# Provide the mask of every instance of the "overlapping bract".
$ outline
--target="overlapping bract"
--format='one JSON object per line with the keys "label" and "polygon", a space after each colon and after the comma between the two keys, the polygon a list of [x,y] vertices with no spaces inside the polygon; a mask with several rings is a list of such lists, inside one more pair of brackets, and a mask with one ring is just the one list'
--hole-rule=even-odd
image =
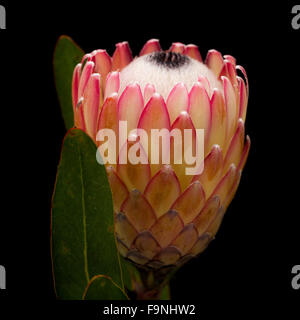
{"label": "overlapping bract", "polygon": [[[73,79],[73,105],[75,126],[84,130],[99,144],[96,140],[97,131],[104,128],[113,129],[118,137],[118,120],[126,120],[128,124],[128,133],[131,129],[140,128],[148,132],[152,129],[205,129],[205,150],[204,171],[198,176],[185,175],[185,164],[139,164],[113,164],[106,166],[113,197],[115,216],[115,230],[121,254],[138,264],[153,268],[159,268],[166,265],[180,264],[203,251],[218,230],[225,212],[237,189],[250,147],[249,137],[245,137],[244,125],[248,98],[248,85],[245,71],[241,66],[237,66],[234,57],[227,55],[223,57],[217,50],[210,50],[204,62],[221,82],[223,91],[210,87],[209,81],[201,75],[189,91],[184,83],[178,83],[169,94],[166,101],[156,92],[154,84],[148,83],[142,92],[138,83],[129,84],[123,92],[119,92],[120,83],[119,72],[133,60],[127,41],[116,45],[116,49],[111,59],[105,50],[96,50],[84,56],[82,62],[75,67]],[[174,43],[168,51],[177,52],[203,62],[197,46]],[[140,52],[140,56],[161,50],[158,40],[153,39],[148,41]],[[119,158],[133,143],[128,141],[127,145],[120,146]],[[151,150],[146,150],[142,156],[150,157]],[[238,69],[242,72],[244,79],[236,74]]]}

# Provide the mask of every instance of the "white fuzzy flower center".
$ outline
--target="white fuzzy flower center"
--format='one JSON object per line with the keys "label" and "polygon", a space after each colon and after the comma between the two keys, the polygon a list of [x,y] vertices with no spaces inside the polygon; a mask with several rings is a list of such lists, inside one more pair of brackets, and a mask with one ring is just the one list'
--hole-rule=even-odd
{"label": "white fuzzy flower center", "polygon": [[150,84],[154,85],[156,92],[160,93],[163,97],[166,100],[173,87],[178,83],[183,82],[189,91],[198,79],[200,75],[206,77],[210,85],[211,93],[215,87],[223,91],[221,82],[217,79],[213,72],[204,64],[187,56],[171,52],[167,53],[163,52],[155,52],[136,58],[120,72],[120,92],[121,94],[128,84],[138,83],[140,86],[143,93],[146,84]]}

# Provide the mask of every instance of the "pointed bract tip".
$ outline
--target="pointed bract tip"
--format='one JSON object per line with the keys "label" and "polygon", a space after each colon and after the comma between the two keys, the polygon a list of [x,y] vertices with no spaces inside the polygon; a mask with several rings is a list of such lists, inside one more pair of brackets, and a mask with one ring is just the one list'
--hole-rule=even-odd
{"label": "pointed bract tip", "polygon": [[216,150],[221,151],[221,148],[219,144],[215,144],[212,146],[212,150]]}

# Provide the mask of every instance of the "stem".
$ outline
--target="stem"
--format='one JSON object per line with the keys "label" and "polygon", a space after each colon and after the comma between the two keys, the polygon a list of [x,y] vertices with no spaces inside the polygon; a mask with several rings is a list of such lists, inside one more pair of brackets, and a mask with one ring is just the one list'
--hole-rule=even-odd
{"label": "stem", "polygon": [[136,283],[136,288],[137,300],[159,300],[163,288],[168,284],[170,277],[166,275],[170,274],[170,271],[174,270],[174,267],[168,267],[166,268],[162,268],[157,270],[151,269],[138,268],[140,275],[141,282]]}

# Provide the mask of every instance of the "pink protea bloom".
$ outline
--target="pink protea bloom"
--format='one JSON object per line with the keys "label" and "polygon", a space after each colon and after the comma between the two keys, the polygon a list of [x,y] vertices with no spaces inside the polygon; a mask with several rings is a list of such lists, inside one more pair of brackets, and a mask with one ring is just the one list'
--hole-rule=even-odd
{"label": "pink protea bloom", "polygon": [[[139,265],[156,269],[168,265],[178,265],[201,253],[218,231],[225,212],[236,192],[250,147],[250,138],[245,136],[244,126],[248,97],[248,85],[245,70],[236,64],[235,58],[228,55],[223,57],[217,50],[209,50],[204,63],[197,46],[174,43],[169,50],[163,52],[157,39],[151,39],[142,48],[139,57],[133,58],[127,42],[118,43],[112,58],[103,50],[96,50],[84,56],[82,62],[75,67],[73,78],[73,106],[75,126],[83,130],[100,146],[105,142],[97,140],[97,132],[102,129],[112,129],[118,138],[119,120],[127,121],[127,130],[142,129],[149,133],[151,129],[180,129],[183,133],[185,129],[204,129],[204,170],[195,176],[185,174],[187,163],[177,164],[171,156],[170,164],[150,163],[151,149],[147,149],[140,138],[140,159],[145,158],[145,162],[134,164],[130,163],[124,164],[120,161],[135,142],[127,140],[122,146],[118,145],[116,149],[116,162],[105,163],[113,197],[115,216],[115,230],[119,250],[122,255]],[[170,149],[177,148],[171,138]],[[241,71],[246,82],[237,73],[237,69]]]}

